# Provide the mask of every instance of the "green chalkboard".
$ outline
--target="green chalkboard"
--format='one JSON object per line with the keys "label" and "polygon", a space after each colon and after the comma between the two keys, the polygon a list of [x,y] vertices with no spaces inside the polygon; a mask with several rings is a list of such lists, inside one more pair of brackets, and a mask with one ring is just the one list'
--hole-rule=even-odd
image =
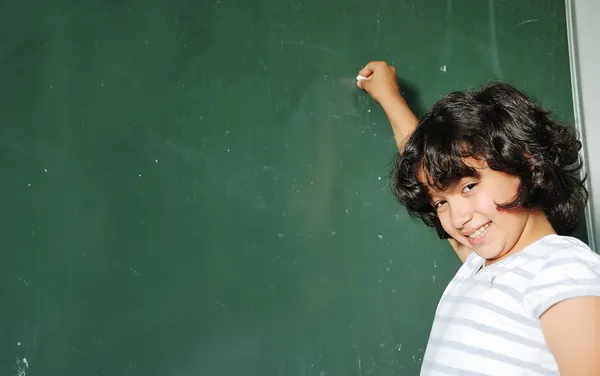
{"label": "green chalkboard", "polygon": [[385,60],[396,65],[408,100],[419,114],[448,91],[475,86],[498,78],[522,88],[553,108],[564,121],[573,119],[563,1],[494,1],[380,0],[367,3],[357,0],[166,0],[40,1],[4,1],[0,6],[0,154],[2,222],[0,276],[0,375],[25,376],[135,375],[320,376],[412,375],[418,372],[437,300],[460,263],[448,245],[422,224],[411,220],[391,196],[386,179],[396,147],[383,111],[366,95],[354,87],[353,78],[368,60]]}

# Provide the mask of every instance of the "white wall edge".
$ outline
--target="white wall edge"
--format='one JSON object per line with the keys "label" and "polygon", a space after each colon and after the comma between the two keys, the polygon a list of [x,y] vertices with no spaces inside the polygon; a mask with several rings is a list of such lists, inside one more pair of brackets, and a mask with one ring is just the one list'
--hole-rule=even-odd
{"label": "white wall edge", "polygon": [[596,239],[600,238],[599,229],[594,225],[600,222],[600,208],[594,207],[594,191],[600,188],[600,168],[595,166],[600,166],[600,148],[593,148],[593,139],[600,139],[600,130],[596,125],[600,115],[600,106],[593,103],[600,103],[600,76],[595,68],[596,64],[600,65],[600,59],[596,48],[597,40],[600,36],[600,24],[595,20],[600,14],[600,2],[596,0],[565,0],[567,30],[568,40],[575,127],[583,143],[582,157],[584,165],[583,172],[588,178],[586,184],[589,194],[589,200],[586,207],[585,216],[589,246],[597,253]]}

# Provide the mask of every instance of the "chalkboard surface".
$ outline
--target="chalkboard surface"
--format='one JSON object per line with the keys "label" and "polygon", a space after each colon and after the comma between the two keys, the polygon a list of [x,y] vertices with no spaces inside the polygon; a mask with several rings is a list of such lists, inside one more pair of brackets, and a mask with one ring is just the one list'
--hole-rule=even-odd
{"label": "chalkboard surface", "polygon": [[365,94],[355,88],[353,78],[369,60],[385,60],[396,65],[405,94],[419,115],[445,93],[499,79],[514,84],[556,110],[561,120],[573,120],[564,6],[561,1],[475,1],[241,0],[189,1],[184,0],[64,1],[5,1],[0,7],[0,153],[2,225],[0,275],[0,374],[26,376],[135,375],[322,376],[417,375],[437,301],[460,263],[446,242],[437,239],[434,231],[411,219],[392,199],[386,179],[396,147],[383,111]]}

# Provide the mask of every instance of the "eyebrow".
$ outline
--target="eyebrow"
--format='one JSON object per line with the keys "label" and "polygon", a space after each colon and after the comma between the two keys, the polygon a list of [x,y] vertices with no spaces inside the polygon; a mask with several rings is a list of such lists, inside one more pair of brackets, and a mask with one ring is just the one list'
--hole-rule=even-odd
{"label": "eyebrow", "polygon": [[[481,179],[481,175],[478,168],[472,167],[475,171],[473,175],[470,175],[464,176],[457,181],[449,184],[448,189],[449,189],[454,185],[461,185],[465,180],[476,179]],[[427,195],[428,193],[430,203],[434,203],[432,198],[435,187],[433,187],[429,185],[426,186],[427,190]]]}

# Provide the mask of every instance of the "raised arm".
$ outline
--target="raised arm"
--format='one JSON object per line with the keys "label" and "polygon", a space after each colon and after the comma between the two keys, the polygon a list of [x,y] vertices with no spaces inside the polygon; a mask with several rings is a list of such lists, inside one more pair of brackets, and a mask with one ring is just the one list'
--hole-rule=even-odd
{"label": "raised arm", "polygon": [[[357,81],[357,85],[368,93],[375,100],[381,105],[391,124],[398,149],[402,154],[404,144],[416,128],[418,124],[418,120],[405,101],[400,92],[397,81],[396,70],[393,66],[381,61],[375,61],[367,64],[358,74],[368,79]],[[469,247],[460,243],[453,239],[448,239],[450,244],[455,251],[461,262],[465,262],[466,259],[471,252]]]}
{"label": "raised arm", "polygon": [[381,105],[387,116],[391,124],[398,148],[401,152],[405,142],[410,136],[418,124],[418,120],[405,101],[401,94],[398,86],[395,68],[384,62],[378,61],[367,64],[358,74],[369,79],[357,81],[357,85],[371,95],[371,97]]}

